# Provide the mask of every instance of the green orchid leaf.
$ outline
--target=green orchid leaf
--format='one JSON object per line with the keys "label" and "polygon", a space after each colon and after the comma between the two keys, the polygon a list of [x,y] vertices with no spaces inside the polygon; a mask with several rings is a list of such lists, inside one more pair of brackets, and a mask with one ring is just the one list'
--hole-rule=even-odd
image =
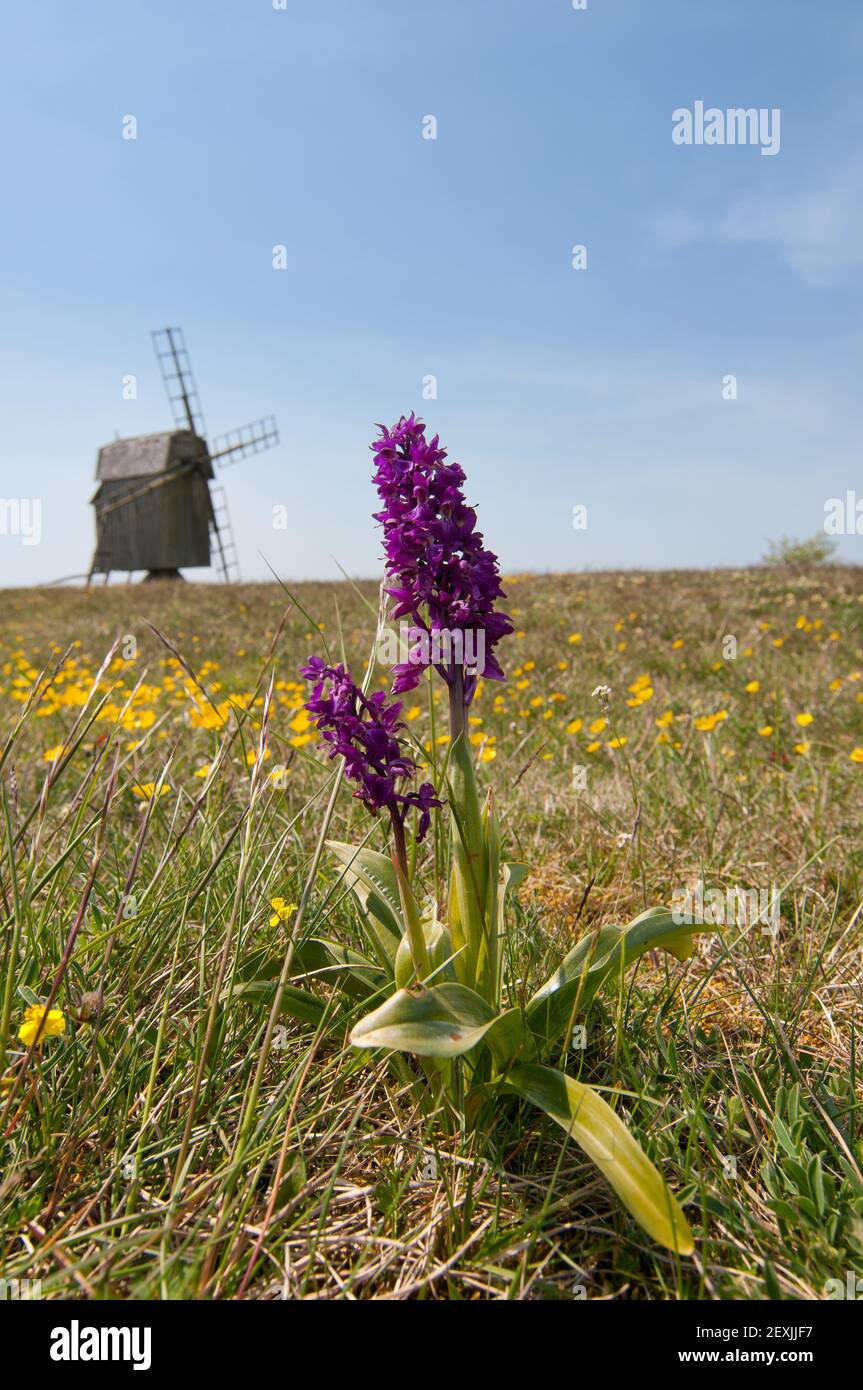
{"label": "green orchid leaf", "polygon": [[[319,1027],[327,1008],[326,1001],[307,991],[287,985],[283,988],[280,1006],[280,1012],[314,1027]],[[233,998],[262,1005],[271,1008],[278,989],[278,980],[254,980],[234,987],[230,993]]]}
{"label": "green orchid leaf", "polygon": [[488,865],[487,853],[473,762],[465,736],[461,732],[452,745],[448,768],[448,798],[452,815],[452,867],[449,922],[454,948],[459,952],[456,969],[459,979],[470,987],[476,984],[480,951],[489,934],[485,918]]}
{"label": "green orchid leaf", "polygon": [[[293,976],[314,975],[326,984],[337,985],[353,998],[360,999],[366,998],[386,985],[389,978],[374,962],[335,941],[311,936],[296,943],[293,958]],[[256,951],[242,961],[234,976],[234,986],[255,981],[279,979],[284,961],[284,952],[273,953],[272,946]]]}
{"label": "green orchid leaf", "polygon": [[500,917],[501,901],[499,887],[501,852],[501,840],[499,820],[494,808],[492,792],[489,788],[482,816],[482,824],[485,843],[486,871],[486,882],[484,912],[484,932],[479,944],[476,969],[477,987],[485,998],[496,1003],[499,999],[498,978],[498,966]]}
{"label": "green orchid leaf", "polygon": [[389,977],[377,966],[359,953],[330,940],[314,937],[310,937],[296,945],[293,960],[293,976],[312,975],[323,984],[338,985],[347,994],[356,999],[363,999],[387,986]]}
{"label": "green orchid leaf", "polygon": [[530,1026],[536,1034],[550,1042],[561,1035],[569,1025],[575,1006],[584,1011],[604,978],[602,971],[620,944],[620,929],[615,926],[607,926],[582,939],[565,957],[558,968],[532,997],[527,1006],[527,1015]]}
{"label": "green orchid leaf", "polygon": [[[451,936],[448,928],[438,919],[436,903],[432,903],[429,909],[422,915],[421,923],[427,947],[432,985],[456,978]],[[409,938],[406,933],[399,946],[395,961],[395,981],[397,988],[407,988],[415,982],[415,972]]]}
{"label": "green orchid leaf", "polygon": [[380,1048],[408,1052],[418,1056],[447,1059],[463,1055],[478,1045],[499,1017],[494,1009],[474,991],[458,983],[445,983],[428,989],[400,990],[356,1025],[349,1038],[352,1046],[368,1049]]}
{"label": "green orchid leaf", "polygon": [[691,1254],[695,1248],[692,1234],[682,1210],[662,1177],[625,1125],[603,1098],[591,1088],[552,1068],[530,1064],[518,1064],[509,1072],[503,1090],[514,1092],[544,1111],[574,1139],[605,1176],[622,1202],[645,1231],[662,1246],[683,1255]]}
{"label": "green orchid leaf", "polygon": [[694,933],[716,930],[712,924],[677,924],[670,909],[656,907],[646,911],[626,926],[609,925],[581,940],[566,956],[557,970],[534,995],[527,1006],[529,1024],[534,1033],[549,1043],[562,1035],[571,1024],[574,1010],[584,1011],[599,989],[647,951],[653,949],[667,949],[679,959],[684,959],[694,948],[691,938]]}
{"label": "green orchid leaf", "polygon": [[242,959],[238,965],[233,977],[234,984],[244,983],[257,979],[276,978],[280,975],[284,959],[284,952],[274,952],[271,944],[253,951]]}
{"label": "green orchid leaf", "polygon": [[521,863],[506,861],[501,864],[497,884],[497,907],[495,921],[498,939],[496,945],[496,973],[494,981],[495,998],[500,999],[502,975],[502,963],[501,940],[506,934],[506,900],[511,889],[515,889],[528,874],[529,867]]}
{"label": "green orchid leaf", "polygon": [[339,841],[327,840],[327,845],[342,865],[342,877],[357,899],[376,950],[392,966],[398,946],[405,929],[396,874],[391,860],[386,856],[366,847],[358,848]]}
{"label": "green orchid leaf", "polygon": [[502,867],[499,891],[502,895],[501,900],[502,905],[509,890],[517,887],[530,872],[530,866],[519,862],[505,861]]}
{"label": "green orchid leaf", "polygon": [[402,939],[401,946],[407,936],[413,966],[417,977],[422,982],[426,982],[431,974],[427,945],[420,909],[408,879],[400,866],[398,859],[394,856],[392,862],[398,885],[402,910],[402,919],[405,924],[405,933]]}
{"label": "green orchid leaf", "polygon": [[525,1061],[531,1061],[535,1055],[535,1046],[533,1037],[526,1024],[524,1012],[518,1008],[512,1008],[498,1015],[485,1034],[480,1046],[489,1049],[499,1071],[505,1071],[515,1059],[519,1058]]}

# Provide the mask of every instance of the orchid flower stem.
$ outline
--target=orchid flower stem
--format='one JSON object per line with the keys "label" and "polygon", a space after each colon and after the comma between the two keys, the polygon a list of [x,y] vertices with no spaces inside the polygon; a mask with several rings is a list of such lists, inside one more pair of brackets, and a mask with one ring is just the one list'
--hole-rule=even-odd
{"label": "orchid flower stem", "polygon": [[409,879],[405,834],[403,821],[396,807],[389,806],[395,850],[395,855],[402,873],[408,882]]}
{"label": "orchid flower stem", "polygon": [[453,744],[465,728],[464,677],[463,668],[454,665],[451,669],[451,680],[448,687],[449,693],[450,728],[451,738]]}
{"label": "orchid flower stem", "polygon": [[410,885],[403,820],[397,809],[390,806],[394,843],[393,863],[396,871],[403,914],[414,966],[418,980],[423,982],[429,975],[431,970],[424,933],[417,903]]}

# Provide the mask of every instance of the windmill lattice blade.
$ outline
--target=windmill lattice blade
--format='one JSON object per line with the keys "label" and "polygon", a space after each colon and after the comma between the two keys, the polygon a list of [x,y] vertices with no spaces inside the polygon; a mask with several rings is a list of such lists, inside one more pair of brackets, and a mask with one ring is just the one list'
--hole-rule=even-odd
{"label": "windmill lattice blade", "polygon": [[273,415],[231,431],[214,439],[210,454],[211,460],[220,460],[222,467],[237,462],[241,459],[276,446],[280,442],[276,422]]}
{"label": "windmill lattice blade", "polygon": [[231,521],[228,509],[227,497],[223,487],[215,483],[210,490],[213,513],[211,525],[211,539],[214,544],[214,565],[221,579],[225,582],[237,582],[240,578],[239,564]]}
{"label": "windmill lattice blade", "polygon": [[156,355],[175,423],[179,428],[188,429],[202,437],[206,437],[206,428],[182,329],[167,327],[151,334]]}

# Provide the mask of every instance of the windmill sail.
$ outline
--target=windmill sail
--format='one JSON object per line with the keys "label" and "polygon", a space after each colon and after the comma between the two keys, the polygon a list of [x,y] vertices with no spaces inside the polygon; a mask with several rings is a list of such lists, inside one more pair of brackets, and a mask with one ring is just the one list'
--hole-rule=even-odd
{"label": "windmill sail", "polygon": [[213,510],[211,525],[212,536],[215,542],[215,564],[221,579],[226,582],[237,582],[240,578],[239,565],[225,489],[221,485],[215,484],[210,488]]}
{"label": "windmill sail", "polygon": [[222,468],[250,455],[259,453],[278,444],[279,438],[276,422],[274,416],[269,416],[218,436],[214,439],[210,453],[210,459],[219,461]]}
{"label": "windmill sail", "polygon": [[206,429],[182,329],[167,327],[151,334],[156,355],[175,423],[179,428],[188,429],[200,437],[206,437]]}

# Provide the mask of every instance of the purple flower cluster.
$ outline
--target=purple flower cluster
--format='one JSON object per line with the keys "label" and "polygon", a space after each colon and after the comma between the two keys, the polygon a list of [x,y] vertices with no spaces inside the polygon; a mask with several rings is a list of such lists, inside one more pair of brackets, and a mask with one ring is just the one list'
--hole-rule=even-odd
{"label": "purple flower cluster", "polygon": [[[384,508],[374,516],[383,526],[387,577],[392,581],[386,591],[394,601],[393,621],[409,615],[418,628],[433,635],[437,632],[474,634],[473,650],[485,654],[481,671],[464,673],[465,704],[472,698],[478,676],[503,680],[503,673],[493,653],[498,640],[513,630],[509,615],[495,611],[495,600],[505,596],[501,588],[496,555],[484,548],[474,509],[467,505],[462,488],[466,475],[458,464],[445,462],[447,456],[437,436],[427,441],[424,423],[411,414],[389,430],[379,425],[382,437],[371,445],[377,465],[374,480]],[[414,689],[422,676],[423,662],[414,660],[395,666],[394,693]],[[450,685],[455,678],[454,668],[436,666]]]}
{"label": "purple flower cluster", "polygon": [[410,807],[419,811],[417,842],[421,842],[429,829],[431,809],[442,804],[435,796],[432,784],[424,783],[415,792],[402,793],[397,790],[399,784],[414,776],[418,765],[404,753],[396,733],[405,726],[399,719],[401,703],[388,701],[380,690],[367,697],[354,683],[346,667],[327,665],[320,657],[312,657],[302,669],[303,676],[313,684],[313,695],[305,704],[331,757],[344,756],[346,776],[359,784],[354,793],[374,814],[385,807],[402,825]]}

